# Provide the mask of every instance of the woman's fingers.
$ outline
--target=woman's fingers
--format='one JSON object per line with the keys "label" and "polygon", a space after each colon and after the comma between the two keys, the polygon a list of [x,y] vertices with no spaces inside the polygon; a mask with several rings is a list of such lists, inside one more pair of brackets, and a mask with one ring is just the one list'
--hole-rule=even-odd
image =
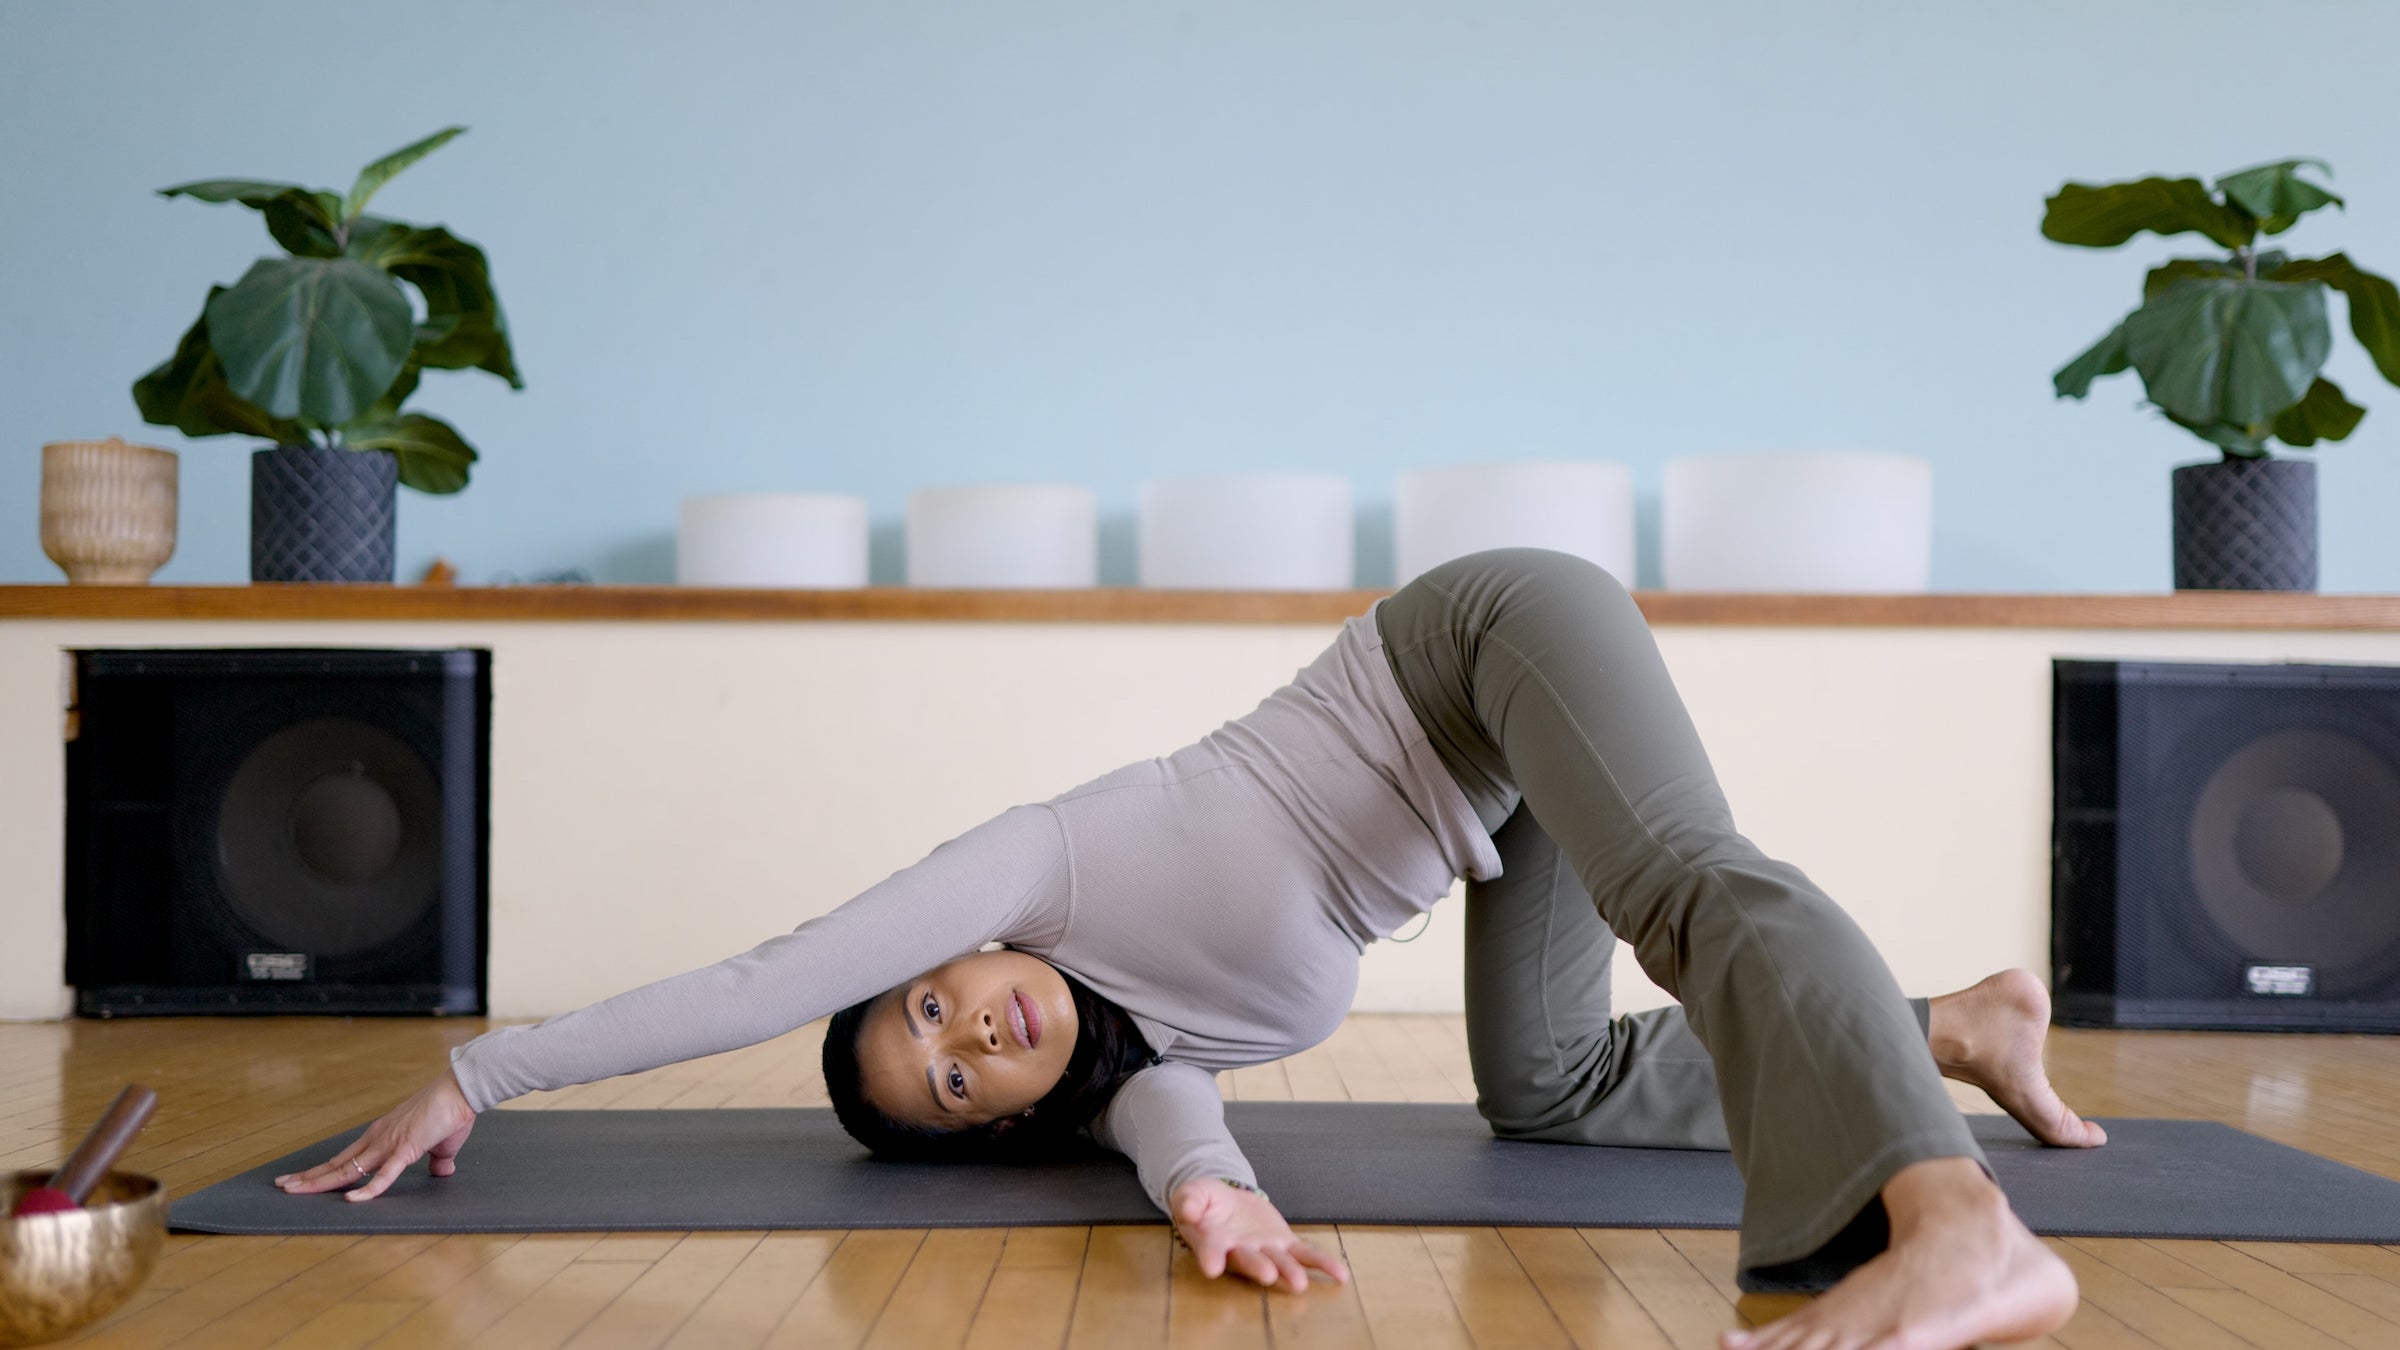
{"label": "woman's fingers", "polygon": [[[1270,1239],[1229,1244],[1222,1267],[1245,1276],[1265,1287],[1281,1284],[1294,1292],[1305,1292],[1311,1281],[1307,1269],[1312,1266],[1338,1283],[1347,1284],[1348,1272],[1344,1262],[1305,1242],[1294,1239],[1287,1242]],[[1200,1261],[1202,1272],[1213,1278],[1219,1273],[1205,1258]]]}
{"label": "woman's fingers", "polygon": [[350,1163],[366,1151],[371,1142],[365,1134],[330,1159],[305,1173],[304,1180],[321,1181],[336,1178],[344,1173]]}
{"label": "woman's fingers", "polygon": [[373,1199],[389,1188],[415,1159],[413,1152],[406,1149],[394,1149],[380,1165],[373,1170],[373,1175],[366,1181],[346,1194],[345,1199],[351,1201],[363,1201]]}
{"label": "woman's fingers", "polygon": [[455,1158],[464,1146],[473,1126],[471,1119],[468,1124],[435,1145],[429,1152],[429,1169],[432,1175],[445,1177],[453,1174],[456,1169]]}
{"label": "woman's fingers", "polygon": [[323,1174],[302,1189],[306,1194],[354,1187],[370,1179],[387,1150],[381,1145],[369,1144],[348,1156],[317,1170]]}
{"label": "woman's fingers", "polygon": [[383,1132],[374,1129],[327,1162],[305,1172],[278,1179],[278,1185],[289,1194],[311,1194],[351,1187],[347,1199],[367,1199],[381,1194],[417,1155],[403,1145],[397,1146],[380,1137]]}
{"label": "woman's fingers", "polygon": [[1306,1242],[1295,1242],[1293,1250],[1295,1257],[1303,1263],[1326,1273],[1339,1283],[1346,1284],[1348,1277],[1346,1265],[1342,1260]]}
{"label": "woman's fingers", "polygon": [[322,1192],[360,1179],[363,1173],[352,1165],[369,1147],[369,1138],[363,1136],[326,1162],[302,1172],[278,1178],[276,1184],[291,1193],[305,1194]]}
{"label": "woman's fingers", "polygon": [[1204,1230],[1195,1235],[1198,1239],[1187,1243],[1192,1247],[1196,1263],[1204,1275],[1212,1279],[1221,1276],[1228,1268],[1232,1254],[1232,1243],[1213,1231]]}
{"label": "woman's fingers", "polygon": [[1261,1199],[1206,1188],[1186,1187],[1171,1198],[1177,1233],[1191,1249],[1199,1273],[1213,1279],[1229,1273],[1241,1275],[1264,1287],[1284,1286],[1298,1293],[1309,1288],[1311,1267],[1341,1283],[1347,1283],[1348,1271],[1343,1262],[1293,1235],[1279,1215]]}

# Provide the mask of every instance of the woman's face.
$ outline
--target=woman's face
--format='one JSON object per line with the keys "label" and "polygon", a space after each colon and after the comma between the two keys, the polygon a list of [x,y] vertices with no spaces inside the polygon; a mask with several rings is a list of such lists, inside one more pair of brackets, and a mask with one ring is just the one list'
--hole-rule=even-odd
{"label": "woman's face", "polygon": [[877,997],[868,1009],[859,1030],[858,1055],[866,1100],[894,1120],[936,1130],[957,1130],[1019,1113],[1045,1096],[1063,1075],[1079,1032],[1078,1020],[1065,979],[1048,963],[1024,953],[1000,949],[955,959]]}

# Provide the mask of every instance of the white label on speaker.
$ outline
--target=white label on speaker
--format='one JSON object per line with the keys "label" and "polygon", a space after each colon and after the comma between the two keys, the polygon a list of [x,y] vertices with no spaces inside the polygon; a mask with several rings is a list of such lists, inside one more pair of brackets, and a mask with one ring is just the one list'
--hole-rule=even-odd
{"label": "white label on speaker", "polygon": [[2246,985],[2250,994],[2272,996],[2308,996],[2314,993],[2314,967],[2307,965],[2250,965],[2245,967]]}
{"label": "white label on speaker", "polygon": [[308,978],[309,956],[305,953],[277,953],[253,952],[244,955],[247,979],[254,981],[300,981]]}

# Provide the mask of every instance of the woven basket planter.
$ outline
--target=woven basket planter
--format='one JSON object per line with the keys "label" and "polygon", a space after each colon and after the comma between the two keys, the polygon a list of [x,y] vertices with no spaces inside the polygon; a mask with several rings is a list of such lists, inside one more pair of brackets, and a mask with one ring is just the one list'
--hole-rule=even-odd
{"label": "woven basket planter", "polygon": [[2304,460],[2232,458],[2178,467],[2172,471],[2174,587],[2179,590],[2256,590],[2315,591],[2318,575],[2317,464]]}
{"label": "woven basket planter", "polygon": [[177,535],[178,459],[172,451],[129,443],[113,436],[105,441],[48,443],[43,446],[39,534],[44,551],[75,584],[143,585],[174,554]]}
{"label": "woven basket planter", "polygon": [[391,453],[326,448],[309,445],[283,445],[254,452],[252,460],[251,539],[251,578],[253,582],[333,582],[390,584],[394,579],[394,528],[398,461]]}

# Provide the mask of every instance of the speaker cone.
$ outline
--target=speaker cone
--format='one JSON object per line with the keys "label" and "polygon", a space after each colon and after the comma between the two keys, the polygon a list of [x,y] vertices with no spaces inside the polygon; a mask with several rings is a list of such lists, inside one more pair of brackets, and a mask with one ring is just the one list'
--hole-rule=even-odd
{"label": "speaker cone", "polygon": [[347,717],[319,717],[294,723],[263,738],[235,768],[219,802],[216,835],[218,880],[229,909],[265,942],[282,950],[344,956],[375,949],[405,932],[435,903],[440,887],[440,794],[433,771],[413,749],[385,729]]}
{"label": "speaker cone", "polygon": [[2184,841],[2191,883],[2206,915],[2241,954],[2255,959],[2314,965],[2328,995],[2389,977],[2393,946],[2400,943],[2400,773],[2384,755],[2350,734],[2321,726],[2269,731],[2230,749],[2201,782]]}

